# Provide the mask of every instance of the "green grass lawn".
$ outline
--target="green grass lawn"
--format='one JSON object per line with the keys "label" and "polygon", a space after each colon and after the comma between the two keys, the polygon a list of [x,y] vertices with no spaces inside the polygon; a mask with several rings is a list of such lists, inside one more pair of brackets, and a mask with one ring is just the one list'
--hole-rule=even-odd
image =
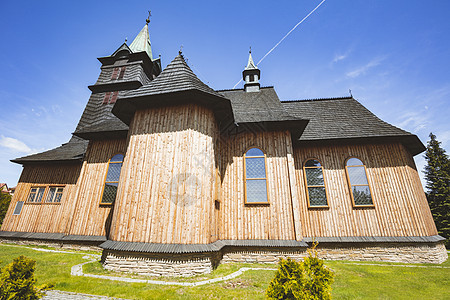
{"label": "green grass lawn", "polygon": [[[59,290],[130,299],[264,299],[264,292],[276,271],[248,271],[239,277],[228,281],[194,287],[165,286],[139,283],[127,283],[93,278],[70,276],[70,266],[84,262],[84,253],[66,254],[35,251],[29,247],[0,244],[0,259],[2,267],[20,255],[24,255],[37,261],[36,277],[39,285],[46,283],[55,283],[55,289]],[[375,262],[361,263],[338,261],[327,261],[326,265],[335,271],[336,275],[332,293],[334,299],[450,299],[450,261],[439,265],[418,264],[413,267],[400,267],[396,264],[383,263],[384,267]],[[218,277],[229,274],[244,266],[257,267],[276,267],[275,265],[221,264],[212,274],[185,279],[178,279],[182,281],[195,281]],[[119,273],[109,272],[101,269],[100,263],[96,262],[84,266],[84,272],[89,273],[115,276]],[[165,278],[165,280],[175,281],[175,278]],[[134,276],[140,278],[151,279],[155,278]],[[435,268],[439,266],[448,268]]]}

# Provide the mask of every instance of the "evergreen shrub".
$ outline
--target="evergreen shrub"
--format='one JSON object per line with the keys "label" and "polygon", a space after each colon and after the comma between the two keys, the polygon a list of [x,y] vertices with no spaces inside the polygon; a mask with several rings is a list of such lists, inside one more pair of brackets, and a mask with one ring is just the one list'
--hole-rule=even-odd
{"label": "evergreen shrub", "polygon": [[13,262],[4,267],[0,275],[0,299],[3,300],[30,300],[39,299],[42,295],[41,290],[50,288],[53,285],[45,285],[39,288],[35,287],[36,280],[34,276],[36,262],[33,260],[22,255],[14,259]]}
{"label": "evergreen shrub", "polygon": [[333,281],[334,274],[331,270],[324,266],[324,261],[318,258],[316,248],[316,242],[311,249],[308,249],[308,255],[303,261],[298,262],[290,258],[280,260],[277,271],[266,292],[267,299],[312,299],[316,300],[323,299],[331,299],[331,285]]}

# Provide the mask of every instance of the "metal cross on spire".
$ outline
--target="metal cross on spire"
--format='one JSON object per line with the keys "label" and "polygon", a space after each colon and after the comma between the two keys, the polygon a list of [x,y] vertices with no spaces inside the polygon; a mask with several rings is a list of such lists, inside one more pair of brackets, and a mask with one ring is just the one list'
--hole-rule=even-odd
{"label": "metal cross on spire", "polygon": [[150,9],[148,12],[149,14],[147,20],[146,18],[146,23],[149,24],[150,23],[151,11]]}

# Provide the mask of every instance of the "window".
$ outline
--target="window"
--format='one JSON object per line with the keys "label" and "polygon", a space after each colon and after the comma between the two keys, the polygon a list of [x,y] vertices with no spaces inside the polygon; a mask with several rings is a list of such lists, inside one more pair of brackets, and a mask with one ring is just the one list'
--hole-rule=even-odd
{"label": "window", "polygon": [[14,215],[20,215],[24,202],[25,201],[18,201],[16,204],[13,214]]}
{"label": "window", "polygon": [[44,202],[49,203],[60,203],[61,201],[62,196],[64,187],[49,187],[49,190],[47,194],[46,201]]}
{"label": "window", "polygon": [[323,173],[323,168],[320,162],[316,159],[310,159],[305,162],[304,168],[304,173],[308,203],[308,207],[328,207],[327,196],[324,178]]}
{"label": "window", "polygon": [[108,163],[108,168],[104,185],[103,190],[102,198],[100,204],[111,204],[115,201],[119,180],[122,165],[124,156],[122,154],[118,154],[113,156]]}
{"label": "window", "polygon": [[123,79],[126,67],[124,66],[125,67],[121,67],[120,72],[118,78],[119,79]]}
{"label": "window", "polygon": [[27,201],[27,202],[32,203],[40,203],[42,202],[43,194],[44,196],[45,187],[32,187],[29,194]]}
{"label": "window", "polygon": [[353,157],[347,160],[346,165],[346,172],[351,194],[352,201],[354,206],[373,206],[373,202],[371,194],[371,190],[368,181],[365,166],[362,161],[357,158]]}
{"label": "window", "polygon": [[106,92],[104,97],[103,104],[114,104],[116,102],[118,94],[118,91],[113,91],[115,92]]}
{"label": "window", "polygon": [[266,173],[266,157],[263,151],[258,148],[250,148],[244,155],[245,196],[245,204],[268,204],[267,186]]}

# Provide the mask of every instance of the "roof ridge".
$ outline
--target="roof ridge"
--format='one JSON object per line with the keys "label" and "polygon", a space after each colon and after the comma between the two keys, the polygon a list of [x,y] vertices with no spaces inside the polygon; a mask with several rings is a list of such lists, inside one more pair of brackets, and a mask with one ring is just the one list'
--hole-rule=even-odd
{"label": "roof ridge", "polygon": [[339,97],[321,98],[301,99],[299,100],[279,100],[283,103],[298,102],[304,102],[321,101],[338,100],[351,100],[349,99],[357,100],[350,96],[345,96],[343,97]]}
{"label": "roof ridge", "polygon": [[[245,88],[241,88],[237,89],[224,89],[214,90],[217,92],[232,91],[243,91],[244,89]],[[263,86],[259,88],[261,89],[274,88],[274,86],[272,85],[270,86]]]}

